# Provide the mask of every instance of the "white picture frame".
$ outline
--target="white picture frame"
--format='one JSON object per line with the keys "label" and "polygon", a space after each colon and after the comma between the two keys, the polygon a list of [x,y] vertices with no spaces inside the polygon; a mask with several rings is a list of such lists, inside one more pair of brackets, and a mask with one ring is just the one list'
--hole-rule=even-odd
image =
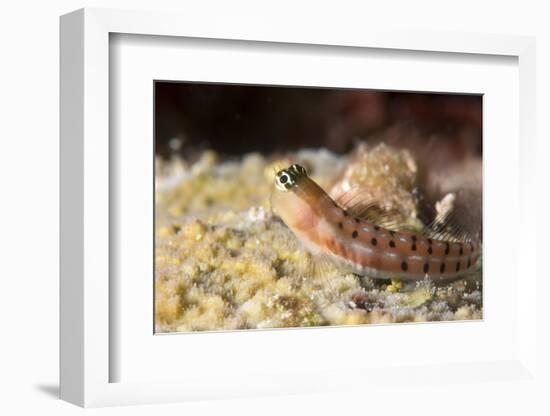
{"label": "white picture frame", "polygon": [[[537,275],[533,250],[526,244],[517,244],[517,263],[509,272],[511,281],[518,283],[513,320],[521,323],[511,337],[516,344],[511,349],[503,348],[496,360],[453,361],[438,357],[435,362],[419,361],[414,367],[409,363],[400,368],[386,366],[352,369],[348,366],[321,369],[321,373],[306,369],[293,373],[284,368],[279,372],[266,372],[253,379],[232,374],[218,374],[215,380],[198,372],[178,380],[153,378],[147,381],[113,381],[112,369],[121,358],[112,347],[113,332],[110,323],[117,306],[113,304],[111,275],[115,260],[110,252],[110,231],[116,219],[110,215],[111,174],[117,170],[116,161],[110,158],[110,74],[109,70],[110,34],[119,34],[240,41],[277,43],[283,51],[286,45],[329,45],[334,48],[360,48],[433,52],[439,54],[462,54],[472,57],[490,55],[517,58],[519,94],[517,139],[520,151],[518,158],[519,188],[512,191],[519,201],[512,207],[522,230],[521,241],[536,241],[536,216],[526,214],[535,197],[532,182],[528,179],[534,175],[535,107],[535,42],[533,38],[504,35],[384,31],[374,26],[358,31],[337,32],[314,26],[306,34],[297,27],[280,27],[255,23],[244,18],[238,23],[219,19],[207,25],[189,15],[97,9],[83,9],[61,17],[61,371],[61,398],[81,406],[100,406],[278,394],[317,393],[361,388],[368,385],[372,392],[386,389],[391,381],[399,378],[402,390],[439,383],[469,382],[480,387],[484,381],[506,381],[536,390],[542,386],[541,375],[537,371],[536,283]],[[302,337],[298,331],[271,331],[267,336],[272,344],[278,338]],[[221,335],[236,345],[249,341],[240,334]],[[328,343],[344,334],[329,330],[322,333],[323,342]],[[523,274],[520,284],[517,278],[520,268]],[[489,266],[483,273],[492,273]]]}

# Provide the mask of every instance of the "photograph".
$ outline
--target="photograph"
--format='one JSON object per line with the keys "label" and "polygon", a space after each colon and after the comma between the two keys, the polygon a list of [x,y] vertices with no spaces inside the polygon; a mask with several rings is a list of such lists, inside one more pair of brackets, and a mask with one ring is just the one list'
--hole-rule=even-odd
{"label": "photograph", "polygon": [[483,96],[479,94],[330,88],[313,86],[255,85],[154,80],[154,102],[154,308],[155,334],[247,330],[483,320],[482,237]]}

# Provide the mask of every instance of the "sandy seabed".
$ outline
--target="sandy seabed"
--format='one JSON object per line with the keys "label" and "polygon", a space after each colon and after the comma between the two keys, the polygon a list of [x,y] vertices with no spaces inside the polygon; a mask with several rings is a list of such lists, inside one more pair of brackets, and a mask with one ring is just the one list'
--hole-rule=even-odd
{"label": "sandy seabed", "polygon": [[248,154],[237,160],[221,160],[213,151],[205,151],[193,164],[181,158],[156,161],[155,277],[155,312],[157,332],[175,332],[391,323],[482,319],[482,295],[481,264],[478,271],[453,282],[442,284],[426,280],[414,283],[394,282],[357,276],[314,258],[306,252],[291,231],[271,212],[270,199],[275,171],[296,162],[306,166],[311,176],[332,195],[339,195],[348,188],[363,187],[365,197],[399,209],[403,220],[413,227],[422,228],[417,211],[417,166],[409,152],[381,144],[373,148],[361,146],[351,154],[339,156],[322,149],[300,151],[280,157],[267,158],[257,154]]}

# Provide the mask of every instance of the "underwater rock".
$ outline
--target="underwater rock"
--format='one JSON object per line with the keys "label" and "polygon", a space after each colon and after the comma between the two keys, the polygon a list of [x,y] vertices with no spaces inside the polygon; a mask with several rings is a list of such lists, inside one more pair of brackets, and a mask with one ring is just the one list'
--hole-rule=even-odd
{"label": "underwater rock", "polygon": [[[352,155],[351,161],[330,189],[329,193],[334,199],[344,195],[344,201],[346,193],[352,191],[354,195],[360,194],[361,200],[376,201],[387,210],[395,209],[399,211],[405,219],[410,219],[414,220],[417,216],[417,200],[415,195],[417,183],[417,166],[411,154],[406,150],[396,149],[381,143],[371,149],[366,143],[361,143]],[[356,202],[357,198],[355,197],[351,202]]]}

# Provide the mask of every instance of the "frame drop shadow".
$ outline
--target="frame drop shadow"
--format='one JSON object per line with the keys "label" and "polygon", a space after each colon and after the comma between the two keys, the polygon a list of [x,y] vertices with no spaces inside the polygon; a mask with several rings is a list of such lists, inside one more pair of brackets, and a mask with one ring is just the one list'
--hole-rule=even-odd
{"label": "frame drop shadow", "polygon": [[36,390],[40,391],[40,392],[49,397],[55,399],[59,399],[60,392],[59,385],[57,384],[37,384],[39,385],[35,385]]}

